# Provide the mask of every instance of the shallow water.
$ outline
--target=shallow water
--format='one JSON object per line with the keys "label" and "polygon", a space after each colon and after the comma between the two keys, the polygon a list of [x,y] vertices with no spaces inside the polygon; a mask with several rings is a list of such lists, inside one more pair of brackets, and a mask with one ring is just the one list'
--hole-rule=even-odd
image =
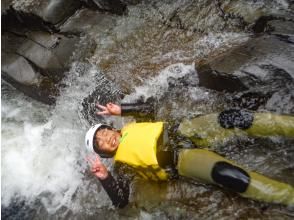
{"label": "shallow water", "polygon": [[[230,95],[209,90],[198,86],[198,80],[194,65],[195,60],[224,52],[229,48],[242,43],[251,36],[232,24],[223,33],[221,24],[215,24],[212,16],[209,22],[200,18],[198,25],[180,29],[173,19],[169,24],[165,23],[174,7],[193,7],[185,2],[177,1],[172,4],[156,3],[147,11],[144,4],[131,7],[128,15],[120,18],[110,15],[107,25],[98,26],[88,31],[95,39],[99,46],[90,60],[93,65],[78,62],[73,63],[55,106],[49,107],[41,104],[25,96],[6,84],[2,84],[2,146],[1,150],[2,184],[2,216],[8,219],[220,219],[246,219],[250,218],[267,219],[291,219],[294,215],[293,210],[277,205],[269,205],[245,199],[217,187],[184,181],[156,184],[141,182],[134,184],[131,204],[123,210],[114,210],[108,197],[97,180],[90,173],[85,159],[84,134],[91,123],[101,120],[107,121],[118,128],[133,118],[120,119],[116,117],[102,118],[94,116],[93,108],[96,100],[110,101],[109,97],[119,100],[124,94],[124,101],[132,101],[138,98],[156,97],[160,104],[156,116],[156,120],[178,121],[185,117],[191,117],[220,110],[231,105],[227,102]],[[274,178],[294,185],[293,167],[294,149],[293,141],[277,138],[254,140],[246,138],[240,142],[234,140],[226,146],[221,146],[213,149],[245,166]],[[283,113],[292,111],[293,105],[290,98],[288,103],[281,99],[284,93],[275,95],[267,108]],[[83,100],[97,90],[99,96],[89,100],[86,108]],[[205,23],[206,33],[194,31]],[[274,6],[286,7],[284,1],[280,1]],[[105,161],[104,161],[111,170],[111,161]],[[193,14],[189,17],[183,15],[185,19],[193,18]],[[260,1],[258,7],[265,4]],[[92,110],[85,113],[85,108]]]}

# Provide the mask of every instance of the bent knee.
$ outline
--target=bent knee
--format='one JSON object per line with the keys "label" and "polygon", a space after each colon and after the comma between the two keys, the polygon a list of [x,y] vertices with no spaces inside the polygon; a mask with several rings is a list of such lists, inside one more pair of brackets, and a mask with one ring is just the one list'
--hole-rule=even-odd
{"label": "bent knee", "polygon": [[229,163],[224,161],[220,161],[220,162],[215,163],[214,167],[213,167],[211,175],[214,182],[226,188],[228,188],[235,192],[240,193],[242,193],[246,191],[250,183],[250,177],[248,173],[242,169]]}

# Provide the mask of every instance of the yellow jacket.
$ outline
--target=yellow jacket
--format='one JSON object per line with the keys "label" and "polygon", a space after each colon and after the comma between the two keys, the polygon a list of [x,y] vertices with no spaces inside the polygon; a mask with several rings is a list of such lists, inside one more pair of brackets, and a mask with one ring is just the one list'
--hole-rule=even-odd
{"label": "yellow jacket", "polygon": [[168,175],[158,164],[156,154],[158,141],[163,131],[163,122],[157,122],[153,123],[149,122],[147,123],[133,123],[126,126],[122,129],[122,137],[118,148],[116,154],[114,158],[115,162],[119,162],[124,163],[134,168],[138,173],[138,174],[144,178],[153,180],[157,181],[162,180],[167,180]]}

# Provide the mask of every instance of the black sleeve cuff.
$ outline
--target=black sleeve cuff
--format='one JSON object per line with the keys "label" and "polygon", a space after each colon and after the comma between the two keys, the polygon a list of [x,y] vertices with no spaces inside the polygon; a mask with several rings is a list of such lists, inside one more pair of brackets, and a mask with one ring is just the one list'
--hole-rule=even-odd
{"label": "black sleeve cuff", "polygon": [[121,106],[121,115],[124,116],[138,116],[140,117],[149,116],[153,117],[155,112],[155,104],[153,99],[149,98],[146,102],[128,103],[122,103]]}

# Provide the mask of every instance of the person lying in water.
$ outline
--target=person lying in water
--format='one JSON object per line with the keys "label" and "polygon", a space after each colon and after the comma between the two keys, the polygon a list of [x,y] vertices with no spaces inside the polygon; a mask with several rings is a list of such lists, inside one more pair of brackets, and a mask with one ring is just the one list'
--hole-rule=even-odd
{"label": "person lying in water", "polygon": [[[165,181],[182,177],[190,178],[218,185],[237,193],[244,197],[266,202],[278,203],[293,206],[294,202],[294,189],[291,185],[274,180],[257,173],[246,170],[232,161],[206,149],[172,147],[173,140],[168,140],[167,129],[167,124],[163,122],[145,122],[141,123],[131,123],[118,130],[108,125],[102,124],[97,124],[91,127],[86,134],[85,140],[87,149],[103,158],[114,158],[116,178],[109,172],[98,156],[89,160],[91,171],[99,180],[112,201],[114,206],[122,208],[129,204],[130,184],[136,175],[153,181]],[[267,113],[253,113],[243,110],[227,110],[217,114],[211,114],[202,116],[189,120],[183,120],[178,129],[179,135],[187,137],[192,140],[195,145],[202,147],[220,143],[222,139],[245,133],[254,136],[266,136],[279,135],[294,138],[294,117],[290,116]],[[109,102],[106,106],[98,105],[101,111],[96,114],[103,115],[127,115],[140,112],[150,113],[153,109],[143,104],[124,104],[120,106]]]}

